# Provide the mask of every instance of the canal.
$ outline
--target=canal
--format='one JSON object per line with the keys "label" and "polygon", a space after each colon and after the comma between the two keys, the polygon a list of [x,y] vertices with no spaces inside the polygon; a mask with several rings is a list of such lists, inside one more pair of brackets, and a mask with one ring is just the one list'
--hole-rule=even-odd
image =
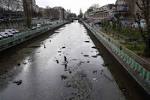
{"label": "canal", "polygon": [[[73,21],[75,22],[66,25],[54,31],[52,31],[29,41],[18,46],[5,51],[0,54],[0,100],[61,100],[125,100],[124,93],[122,93],[117,84],[120,77],[116,77],[117,74],[112,73],[116,73],[112,68],[120,65],[114,63],[110,65],[107,60],[111,60],[110,59],[108,54],[107,57],[104,57],[104,52],[96,41],[93,41],[94,37],[88,35],[88,32],[84,26],[77,21]],[[124,87],[122,91],[125,91]]]}

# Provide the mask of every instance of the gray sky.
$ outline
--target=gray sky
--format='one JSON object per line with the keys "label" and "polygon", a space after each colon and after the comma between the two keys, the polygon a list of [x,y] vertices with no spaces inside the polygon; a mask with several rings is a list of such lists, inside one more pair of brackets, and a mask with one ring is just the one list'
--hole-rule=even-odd
{"label": "gray sky", "polygon": [[85,10],[91,6],[91,5],[96,4],[100,4],[98,5],[102,6],[109,3],[115,3],[116,0],[36,0],[37,5],[41,6],[39,7],[44,7],[48,6],[52,7],[57,6],[61,6],[65,8],[65,9],[69,9],[73,12],[77,14],[79,13],[80,7],[83,11],[87,11]]}

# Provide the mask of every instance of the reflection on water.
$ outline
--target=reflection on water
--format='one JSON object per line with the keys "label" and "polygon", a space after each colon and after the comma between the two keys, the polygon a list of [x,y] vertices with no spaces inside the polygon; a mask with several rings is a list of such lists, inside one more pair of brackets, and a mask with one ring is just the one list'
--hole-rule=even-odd
{"label": "reflection on water", "polygon": [[[15,50],[9,50],[2,54],[0,61],[0,67],[1,71],[0,84],[0,100],[12,100],[12,98],[15,100],[100,100],[98,99],[105,100],[120,100],[124,100],[124,97],[118,88],[111,74],[108,70],[104,63],[104,61],[102,57],[102,53],[98,51],[93,42],[87,33],[87,30],[81,25],[77,21],[66,25],[55,31],[48,34],[43,35],[38,38],[34,39],[28,43],[22,45],[22,47]],[[6,72],[2,70],[8,70]],[[13,73],[10,75],[7,73]],[[6,54],[10,51],[11,53]],[[13,84],[18,83],[19,85]],[[56,33],[52,35],[52,33]]]}

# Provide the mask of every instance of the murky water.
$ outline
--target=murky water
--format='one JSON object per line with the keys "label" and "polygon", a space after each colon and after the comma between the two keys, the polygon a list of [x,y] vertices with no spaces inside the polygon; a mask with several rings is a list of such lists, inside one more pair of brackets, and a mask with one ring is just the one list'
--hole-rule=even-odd
{"label": "murky water", "polygon": [[109,70],[107,69],[107,65],[103,59],[102,53],[98,51],[94,44],[87,33],[87,31],[84,26],[75,21],[74,23],[68,24],[61,28],[55,31],[53,35],[49,35],[53,33],[51,32],[45,36],[41,36],[35,40],[29,42],[23,45],[18,49],[14,50],[9,50],[0,55],[0,100],[60,100],[125,100]]}

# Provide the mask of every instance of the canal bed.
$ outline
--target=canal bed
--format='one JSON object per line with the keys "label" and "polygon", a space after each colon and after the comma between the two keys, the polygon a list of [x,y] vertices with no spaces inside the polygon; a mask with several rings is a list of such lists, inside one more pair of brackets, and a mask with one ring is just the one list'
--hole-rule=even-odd
{"label": "canal bed", "polygon": [[14,50],[8,50],[4,52],[0,55],[0,100],[16,100],[125,100],[116,82],[107,67],[107,63],[104,61],[102,52],[99,52],[88,34],[88,33],[84,26],[76,21],[74,23],[68,24],[61,28],[50,33],[45,36],[41,36],[38,38],[31,40],[25,44],[19,46],[21,47],[11,48]]}

